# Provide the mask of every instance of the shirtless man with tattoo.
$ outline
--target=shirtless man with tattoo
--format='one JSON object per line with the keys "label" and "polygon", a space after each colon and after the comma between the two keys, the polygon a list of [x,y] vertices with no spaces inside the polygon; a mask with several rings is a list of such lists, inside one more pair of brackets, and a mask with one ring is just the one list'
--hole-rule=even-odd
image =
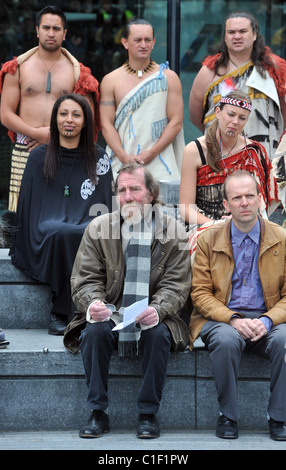
{"label": "shirtless man with tattoo", "polygon": [[39,145],[47,143],[49,139],[51,111],[56,100],[60,96],[74,91],[85,96],[94,110],[94,100],[98,92],[98,82],[91,74],[90,70],[82,65],[70,53],[61,47],[67,32],[66,16],[59,8],[52,6],[47,6],[38,15],[36,23],[36,30],[39,41],[38,47],[32,49],[15,59],[5,63],[2,68],[0,74],[1,110],[1,123],[9,129],[9,134],[15,145],[12,156],[12,162],[9,201],[9,209],[15,213],[16,209],[22,176],[30,151]]}

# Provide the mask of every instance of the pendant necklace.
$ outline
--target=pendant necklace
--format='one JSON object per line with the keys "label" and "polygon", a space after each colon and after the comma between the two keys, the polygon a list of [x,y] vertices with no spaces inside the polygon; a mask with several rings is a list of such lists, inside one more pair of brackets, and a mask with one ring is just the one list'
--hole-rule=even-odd
{"label": "pendant necklace", "polygon": [[69,182],[74,166],[78,153],[78,149],[76,150],[75,155],[70,172],[68,177],[67,179],[66,174],[64,170],[63,159],[62,154],[60,148],[59,149],[59,155],[62,167],[63,172],[66,180],[66,183],[64,187],[64,197],[69,197],[70,195],[70,189]]}
{"label": "pendant necklace", "polygon": [[134,74],[138,76],[140,78],[142,78],[143,74],[149,71],[153,68],[154,64],[154,62],[151,58],[150,61],[147,67],[146,67],[142,70],[137,70],[132,68],[129,64],[129,60],[126,61],[124,65],[124,66],[129,74]]}
{"label": "pendant necklace", "polygon": [[[234,144],[230,150],[228,150],[223,142],[222,138],[221,137],[221,133],[219,128],[219,142],[220,146],[221,160],[223,160],[223,158],[227,158],[230,154],[237,144],[238,140],[238,137]],[[223,154],[222,149],[222,145],[225,148],[228,153],[225,155]]]}
{"label": "pendant necklace", "polygon": [[225,146],[223,142],[222,143],[225,149],[228,153],[225,155],[223,154],[222,156],[226,158],[228,157],[237,144],[238,139],[229,151]]}
{"label": "pendant necklace", "polygon": [[51,91],[51,72],[52,68],[53,68],[60,58],[61,56],[56,60],[50,68],[47,67],[47,66],[39,54],[38,55],[41,61],[45,67],[48,73],[47,78],[46,89],[46,93],[50,93]]}
{"label": "pendant necklace", "polygon": [[229,61],[237,68],[239,67],[234,63],[230,57],[229,56]]}

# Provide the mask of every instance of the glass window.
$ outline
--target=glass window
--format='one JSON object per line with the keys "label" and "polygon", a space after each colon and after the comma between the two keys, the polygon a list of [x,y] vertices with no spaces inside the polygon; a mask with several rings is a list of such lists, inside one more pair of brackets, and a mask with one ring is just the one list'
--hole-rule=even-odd
{"label": "glass window", "polygon": [[[167,0],[154,1],[150,0],[125,1],[119,0],[104,0],[100,1],[90,0],[64,0],[50,2],[59,7],[65,12],[68,22],[67,39],[62,45],[67,49],[81,62],[90,68],[92,72],[100,82],[104,75],[122,64],[125,59],[120,39],[122,29],[130,17],[135,16],[149,20],[155,28],[156,42],[153,57],[155,61],[162,62],[166,60],[166,38]],[[37,45],[38,41],[36,36],[35,21],[37,13],[47,5],[47,1],[35,0],[5,0],[1,2],[0,23],[0,65]],[[12,143],[7,134],[7,129],[0,123],[0,216],[8,207],[8,201],[10,174]],[[104,145],[103,139],[100,135],[99,143]]]}
{"label": "glass window", "polygon": [[[152,56],[159,63],[166,61],[167,55],[167,24],[167,8],[168,0],[124,0],[56,0],[51,3],[58,6],[65,12],[68,19],[68,32],[64,46],[80,61],[90,68],[100,82],[105,74],[122,64],[124,59],[123,50],[120,40],[122,27],[131,16],[141,17],[150,21],[155,28],[156,43]],[[244,9],[253,13],[259,22],[261,32],[272,51],[282,57],[286,56],[286,30],[285,26],[286,2],[263,0],[242,1],[224,0],[181,0],[180,49],[180,70],[178,70],[182,82],[184,102],[184,127],[186,143],[200,135],[200,131],[190,122],[188,104],[191,85],[204,57],[209,54],[212,46],[220,40],[225,16],[236,9]],[[35,16],[48,2],[41,0],[5,0],[1,2],[0,23],[0,64],[37,45],[37,39],[35,29]],[[0,124],[0,214],[8,208],[8,202],[12,143],[7,134],[7,129]],[[104,144],[101,136],[99,143]]]}

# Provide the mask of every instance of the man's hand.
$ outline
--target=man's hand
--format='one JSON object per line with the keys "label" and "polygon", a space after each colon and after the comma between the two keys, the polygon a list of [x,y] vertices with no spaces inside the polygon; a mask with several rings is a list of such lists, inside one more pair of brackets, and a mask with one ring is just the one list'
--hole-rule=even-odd
{"label": "man's hand", "polygon": [[50,126],[45,126],[47,127],[43,127],[35,128],[33,137],[29,137],[29,142],[27,146],[30,152],[40,145],[46,144],[49,142],[50,136]]}
{"label": "man's hand", "polygon": [[256,341],[263,336],[267,334],[267,330],[264,324],[260,319],[256,318],[252,319],[248,318],[239,318],[235,317],[230,321],[230,325],[234,327],[239,333],[244,340],[249,339],[252,341]]}
{"label": "man's hand", "polygon": [[137,316],[135,321],[144,325],[149,325],[147,326],[155,325],[158,321],[158,315],[156,311],[153,307],[148,307],[146,310],[139,315]]}
{"label": "man's hand", "polygon": [[112,311],[110,309],[106,308],[106,305],[101,301],[96,301],[90,306],[89,310],[90,318],[96,321],[104,321],[104,320],[112,315]]}
{"label": "man's hand", "polygon": [[139,153],[139,154],[135,156],[135,161],[138,163],[143,165],[148,164],[154,159],[154,156],[152,152],[152,149],[151,149]]}

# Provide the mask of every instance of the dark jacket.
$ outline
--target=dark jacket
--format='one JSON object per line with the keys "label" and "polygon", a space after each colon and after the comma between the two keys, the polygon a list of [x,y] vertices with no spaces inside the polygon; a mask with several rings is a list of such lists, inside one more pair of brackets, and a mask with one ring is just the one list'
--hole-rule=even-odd
{"label": "dark jacket", "polygon": [[[72,296],[79,313],[67,327],[64,338],[64,344],[71,352],[75,352],[79,349],[78,336],[86,321],[86,312],[90,304],[98,298],[107,303],[115,305],[116,309],[111,318],[118,324],[119,318],[118,311],[121,305],[121,300],[124,284],[124,260],[120,232],[120,213],[117,211],[95,218],[86,229],[74,264],[71,278]],[[178,315],[186,303],[190,294],[191,276],[191,261],[188,246],[188,237],[184,227],[173,218],[162,214],[158,209],[154,210],[155,218],[155,235],[151,250],[151,266],[149,296],[149,305],[155,308],[158,313],[160,322],[164,321],[171,331],[173,340],[173,350],[185,349],[189,342],[186,323]]]}

